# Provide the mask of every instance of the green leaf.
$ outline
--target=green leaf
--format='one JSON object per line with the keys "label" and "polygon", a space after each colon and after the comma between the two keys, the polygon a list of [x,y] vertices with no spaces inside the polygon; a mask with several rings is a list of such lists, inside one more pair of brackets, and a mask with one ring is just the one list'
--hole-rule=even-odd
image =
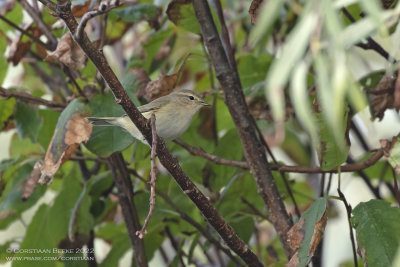
{"label": "green leaf", "polygon": [[16,135],[18,134],[14,134],[11,139],[10,148],[10,156],[13,158],[17,158],[21,156],[36,155],[41,154],[44,152],[40,145],[41,144],[34,143],[28,138],[21,139]]}
{"label": "green leaf", "polygon": [[39,131],[37,140],[45,149],[47,148],[50,142],[53,135],[54,130],[56,127],[58,119],[60,115],[60,112],[51,110],[39,110],[39,114],[42,118],[43,124]]}
{"label": "green leaf", "polygon": [[375,267],[384,266],[391,266],[397,251],[400,245],[400,224],[398,223],[400,220],[400,211],[398,207],[391,207],[390,203],[382,200],[371,200],[367,202],[361,203],[354,208],[352,212],[353,216],[351,219],[352,226],[356,230],[358,245],[360,250],[364,251],[364,264]]}
{"label": "green leaf", "polygon": [[266,1],[258,12],[257,23],[255,27],[252,31],[250,35],[250,41],[253,45],[258,44],[259,47],[264,48],[269,38],[272,28],[273,24],[279,16],[284,5],[286,1],[278,0],[269,0],[271,1]]}
{"label": "green leaf", "polygon": [[[28,227],[25,237],[21,244],[20,249],[32,249],[30,248],[43,249],[41,254],[37,252],[27,253],[18,253],[18,256],[43,257],[57,257],[60,253],[54,253],[52,248],[57,248],[62,241],[67,242],[68,223],[72,215],[76,216],[75,221],[75,226],[74,231],[83,245],[88,241],[89,235],[88,229],[93,227],[92,223],[93,219],[89,211],[89,204],[90,200],[87,195],[83,198],[82,203],[79,208],[77,214],[71,214],[75,203],[79,196],[82,190],[82,178],[76,166],[63,178],[63,182],[61,190],[58,194],[52,206],[44,204],[40,206]],[[30,266],[54,266],[54,261],[29,261]],[[12,266],[26,266],[23,261],[15,261]]]}
{"label": "green leaf", "polygon": [[141,20],[147,20],[149,21],[155,19],[158,13],[158,9],[157,6],[150,4],[136,4],[138,5],[129,6],[124,8],[111,11],[110,13],[111,17],[114,14],[124,20],[128,22],[136,23],[137,22]]}
{"label": "green leaf", "polygon": [[[298,222],[294,227],[301,226],[301,228],[297,229],[300,235],[302,235],[302,240],[298,252],[297,256],[299,260],[298,267],[306,266],[309,262],[314,252],[312,249],[317,247],[317,244],[313,244],[312,241],[316,242],[315,237],[316,239],[315,233],[321,235],[325,227],[326,219],[327,197],[317,199],[302,215],[301,218]],[[321,236],[318,237],[321,238]]]}
{"label": "green leaf", "polygon": [[272,63],[270,70],[267,74],[265,88],[267,97],[271,106],[273,116],[276,120],[281,121],[284,119],[284,95],[282,91],[286,84],[294,67],[304,54],[309,44],[310,39],[316,25],[318,25],[318,15],[315,13],[310,11],[310,5],[316,1],[309,1],[306,8],[309,12],[304,12],[300,21],[290,33],[282,49],[281,56]]}
{"label": "green leaf", "polygon": [[[336,129],[331,129],[324,115],[320,113],[315,113],[316,120],[319,127],[319,138],[320,142],[317,149],[321,168],[324,170],[330,170],[340,165],[346,161],[348,154],[349,148],[350,148],[346,141],[346,135],[348,112],[348,108],[346,112],[345,112],[342,125],[338,125]],[[339,132],[343,140],[346,145],[340,144],[337,142],[333,131]]]}
{"label": "green leaf", "polygon": [[[171,28],[167,28],[166,30],[160,31],[155,32],[148,41],[143,44],[143,48],[145,49],[146,53],[146,58],[145,63],[143,67],[148,74],[149,75],[157,69],[156,67],[157,63],[160,64],[160,60],[157,60],[156,57],[160,50],[160,48],[168,42],[172,42],[171,45],[171,50],[174,41],[177,35],[173,33],[173,29]],[[164,57],[161,61],[166,59]]]}
{"label": "green leaf", "polygon": [[243,89],[254,85],[264,80],[270,64],[272,60],[272,56],[267,54],[261,55],[257,57],[251,54],[244,54],[237,57],[238,66],[238,70]]}
{"label": "green leaf", "polygon": [[[126,131],[119,127],[107,126],[108,127],[94,126],[91,136],[89,140],[85,145],[90,151],[100,156],[104,157],[108,156],[114,152],[123,150],[133,143],[134,138]],[[122,116],[124,113],[123,109],[118,105],[115,102],[112,94],[95,95],[90,101],[89,106],[92,112],[92,116],[97,117],[113,117]]]}
{"label": "green leaf", "polygon": [[[15,24],[19,26],[21,26],[23,19],[23,10],[21,5],[19,4],[15,4],[15,6],[13,10],[8,12],[4,17],[11,21]],[[2,20],[0,20],[0,29],[5,33],[6,33],[11,30],[14,30],[14,27],[11,26]],[[4,39],[6,38],[2,37],[0,39]],[[0,83],[1,85],[1,81]]]}
{"label": "green leaf", "polygon": [[170,3],[166,12],[170,20],[176,25],[190,32],[197,34],[201,34],[200,26],[197,20],[193,6],[192,1],[188,0],[174,0],[170,2]]}
{"label": "green leaf", "polygon": [[[172,0],[169,4],[166,12],[169,19],[177,26],[195,34],[201,34],[200,25],[198,21],[194,10],[193,5],[191,0]],[[214,11],[214,9],[211,9],[211,13],[218,32],[221,33],[221,26],[218,17]]]}
{"label": "green leaf", "polygon": [[125,224],[117,225],[113,223],[108,223],[96,230],[96,236],[103,239],[112,244],[111,249],[108,253],[106,257],[98,267],[118,266],[119,259],[131,248],[131,243],[129,237],[127,233]]}
{"label": "green leaf", "polygon": [[[16,102],[15,98],[11,98],[9,99],[0,99],[0,130],[4,130],[3,129],[6,123],[14,112],[14,107],[16,103]],[[1,80],[0,83],[1,85]]]}
{"label": "green leaf", "polygon": [[0,200],[0,218],[2,218],[0,221],[0,229],[4,229],[8,227],[9,224],[20,217],[22,212],[33,206],[46,191],[46,187],[40,185],[36,187],[32,195],[25,201],[22,200],[22,196],[24,189],[24,185],[32,169],[32,164],[27,164],[20,166],[17,162],[18,169],[12,169],[8,166],[9,170],[6,171],[3,175],[3,181],[8,181],[3,191]]}
{"label": "green leaf", "polygon": [[38,110],[32,108],[28,105],[18,101],[16,104],[14,116],[15,121],[18,134],[21,139],[26,138],[24,137],[29,137],[31,141],[35,143],[41,126],[41,122]]}

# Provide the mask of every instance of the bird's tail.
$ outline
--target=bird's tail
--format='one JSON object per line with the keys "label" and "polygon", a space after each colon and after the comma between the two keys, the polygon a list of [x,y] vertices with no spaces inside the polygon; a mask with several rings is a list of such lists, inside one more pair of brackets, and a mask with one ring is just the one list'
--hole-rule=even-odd
{"label": "bird's tail", "polygon": [[112,126],[116,125],[116,118],[112,117],[88,117],[86,118],[90,121],[89,122],[96,126]]}

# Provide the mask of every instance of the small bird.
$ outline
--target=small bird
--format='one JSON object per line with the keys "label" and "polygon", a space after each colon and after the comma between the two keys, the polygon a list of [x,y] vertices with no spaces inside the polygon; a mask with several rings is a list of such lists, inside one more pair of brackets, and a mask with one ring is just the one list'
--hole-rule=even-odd
{"label": "small bird", "polygon": [[[205,103],[199,95],[193,91],[184,89],[173,92],[168,95],[159,98],[147,104],[138,107],[138,109],[145,118],[149,119],[154,112],[156,119],[156,128],[157,134],[167,142],[176,139],[186,131],[190,124],[195,113],[203,106],[210,106],[209,104]],[[127,131],[136,139],[148,145],[146,140],[128,116],[126,114],[121,117],[88,117],[87,119],[95,126],[117,126],[121,127]]]}

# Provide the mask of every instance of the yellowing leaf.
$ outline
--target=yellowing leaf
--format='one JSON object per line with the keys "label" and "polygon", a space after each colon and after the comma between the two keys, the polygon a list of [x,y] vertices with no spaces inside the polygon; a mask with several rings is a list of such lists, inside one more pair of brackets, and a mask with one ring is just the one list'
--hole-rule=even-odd
{"label": "yellowing leaf", "polygon": [[44,164],[40,167],[41,175],[39,183],[43,184],[47,184],[51,183],[53,176],[63,163],[68,160],[75,150],[82,142],[86,142],[89,138],[92,132],[92,125],[86,120],[86,108],[83,103],[79,102],[79,100],[75,100],[68,105],[68,106],[62,113],[60,117],[52,139],[45,156]]}

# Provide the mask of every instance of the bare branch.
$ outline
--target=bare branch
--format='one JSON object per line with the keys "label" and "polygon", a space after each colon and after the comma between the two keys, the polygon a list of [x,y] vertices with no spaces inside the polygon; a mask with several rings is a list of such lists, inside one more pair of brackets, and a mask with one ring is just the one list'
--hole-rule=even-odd
{"label": "bare branch", "polygon": [[197,0],[193,0],[193,4],[196,16],[199,22],[203,37],[206,44],[212,60],[216,75],[225,93],[225,102],[229,110],[238,131],[243,147],[244,153],[256,182],[257,183],[258,191],[269,211],[269,219],[274,226],[278,234],[287,256],[291,257],[295,252],[288,241],[287,234],[292,225],[292,221],[287,212],[282,199],[278,191],[261,143],[257,136],[254,124],[245,101],[238,73],[231,67],[227,58],[209,8],[207,1]]}
{"label": "bare branch", "polygon": [[22,101],[30,103],[39,105],[43,105],[56,110],[61,110],[65,108],[66,104],[58,102],[53,101],[49,101],[38,97],[35,97],[27,93],[18,91],[10,90],[4,88],[0,86],[0,96],[8,98],[10,97],[14,97]]}
{"label": "bare branch", "polygon": [[136,232],[137,236],[142,239],[147,232],[146,228],[149,222],[155,207],[156,193],[155,189],[157,176],[157,169],[155,161],[157,148],[157,140],[156,123],[155,125],[156,118],[154,113],[152,113],[150,120],[151,125],[152,129],[152,137],[151,158],[150,187],[150,208],[147,216],[141,230]]}
{"label": "bare branch", "polygon": [[215,155],[210,154],[206,152],[201,148],[197,147],[193,147],[186,143],[181,140],[178,139],[174,141],[174,142],[182,147],[188,151],[191,155],[198,156],[202,157],[217,164],[224,165],[228,165],[245,169],[249,169],[249,166],[247,162],[243,161],[239,161],[222,158],[219,157]]}
{"label": "bare branch", "polygon": [[[186,149],[191,155],[199,156],[209,160],[217,164],[227,165],[231,166],[238,167],[245,169],[249,169],[249,164],[244,161],[239,161],[222,158],[215,155],[210,154],[206,152],[201,148],[191,146],[181,140],[175,140],[174,142]],[[316,167],[302,166],[295,166],[276,164],[270,164],[270,169],[273,171],[289,172],[300,173],[335,173],[339,172],[337,167],[333,169],[329,170],[322,170],[321,167],[315,166]],[[383,155],[383,149],[378,149],[372,156],[361,162],[349,164],[344,165],[340,166],[340,172],[354,172],[365,169],[371,166],[377,162]]]}
{"label": "bare branch", "polygon": [[112,172],[114,176],[114,180],[117,188],[118,188],[118,194],[119,202],[122,208],[122,211],[128,232],[133,248],[137,265],[141,267],[146,267],[148,266],[146,257],[145,253],[145,249],[143,240],[137,237],[136,233],[140,228],[139,218],[137,212],[136,207],[134,203],[133,192],[133,187],[128,170],[126,166],[123,158],[121,152],[116,152],[109,157],[108,161],[108,165]]}

